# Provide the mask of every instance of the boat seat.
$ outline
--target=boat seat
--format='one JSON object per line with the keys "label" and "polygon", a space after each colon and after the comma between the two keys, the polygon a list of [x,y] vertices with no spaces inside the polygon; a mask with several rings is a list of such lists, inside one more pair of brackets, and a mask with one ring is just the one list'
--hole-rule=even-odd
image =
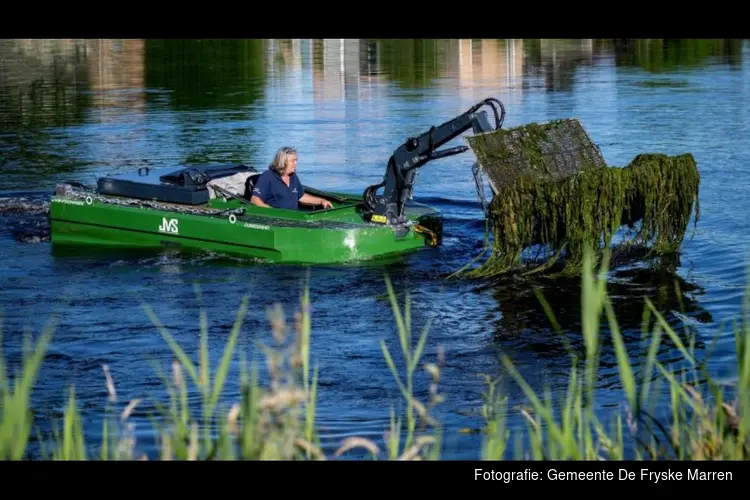
{"label": "boat seat", "polygon": [[257,172],[259,173],[254,173],[246,178],[245,183],[245,190],[242,196],[249,201],[251,199],[254,186],[262,172]]}

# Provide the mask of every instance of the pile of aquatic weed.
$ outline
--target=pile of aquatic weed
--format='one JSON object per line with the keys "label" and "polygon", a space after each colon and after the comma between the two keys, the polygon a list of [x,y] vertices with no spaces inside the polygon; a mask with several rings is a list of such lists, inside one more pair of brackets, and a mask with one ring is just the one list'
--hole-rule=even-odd
{"label": "pile of aquatic weed", "polygon": [[[568,275],[580,273],[584,248],[600,249],[608,245],[620,227],[627,224],[629,231],[624,235],[621,250],[636,245],[648,249],[647,255],[664,255],[676,252],[683,239],[694,206],[696,210],[695,223],[699,217],[698,193],[700,178],[693,155],[639,154],[625,167],[606,166],[599,151],[576,120],[559,120],[540,125],[534,124],[472,136],[468,140],[494,191],[494,196],[489,208],[488,227],[494,240],[485,250],[491,253],[482,264],[462,273],[472,277],[493,276],[520,269],[522,253],[534,246],[549,257],[528,260],[526,274],[556,269],[557,274]],[[553,266],[560,261],[565,262],[561,268]]]}
{"label": "pile of aquatic weed", "polygon": [[[584,252],[581,306],[582,350],[572,350],[568,392],[555,399],[548,390],[538,395],[526,382],[507,355],[500,356],[512,382],[518,384],[528,399],[511,408],[502,374],[489,375],[479,418],[482,439],[477,442],[477,456],[482,459],[620,460],[624,459],[743,460],[750,458],[750,341],[750,290],[746,290],[741,324],[736,329],[735,384],[714,381],[706,369],[709,353],[702,360],[696,355],[695,342],[674,329],[646,297],[644,305],[642,346],[646,354],[642,363],[632,364],[629,352],[637,352],[641,346],[626,346],[629,337],[621,334],[608,293],[606,277],[609,255],[605,249],[600,270],[595,269],[592,251]],[[258,348],[265,354],[269,380],[261,385],[257,366],[241,370],[240,393],[224,394],[230,364],[246,360],[235,352],[248,302],[243,298],[219,365],[209,366],[206,313],[200,310],[201,337],[197,359],[191,359],[147,306],[145,311],[155,324],[154,335],[161,334],[174,353],[170,376],[162,377],[168,393],[150,418],[159,437],[155,460],[319,460],[356,455],[369,459],[436,460],[442,457],[444,429],[432,410],[444,399],[437,389],[443,373],[444,356],[440,348],[431,354],[427,340],[428,321],[413,338],[409,294],[405,294],[401,308],[390,282],[386,281],[395,320],[395,336],[381,340],[383,356],[404,399],[401,408],[391,407],[391,422],[380,441],[351,436],[342,440],[330,454],[324,454],[316,421],[318,371],[310,359],[312,336],[307,292],[293,324],[288,324],[279,308],[270,308],[271,332]],[[101,443],[89,440],[73,389],[52,444],[44,444],[42,458],[65,460],[129,460],[146,457],[139,448],[132,416],[142,400],[121,401],[109,370],[105,366],[102,387],[107,389]],[[55,329],[45,329],[35,346],[27,345],[20,370],[12,380],[0,355],[0,459],[32,459],[29,443],[47,441],[37,428],[38,407],[32,403],[32,392]],[[602,388],[608,401],[604,411],[598,401],[600,360],[611,350],[615,353],[622,395],[619,404],[612,404],[611,383]],[[387,348],[392,339],[401,350]],[[665,389],[671,404],[662,404]],[[425,393],[425,401],[414,398],[416,393]],[[423,370],[429,375],[425,380],[417,376]],[[540,295],[544,309],[552,310]]]}

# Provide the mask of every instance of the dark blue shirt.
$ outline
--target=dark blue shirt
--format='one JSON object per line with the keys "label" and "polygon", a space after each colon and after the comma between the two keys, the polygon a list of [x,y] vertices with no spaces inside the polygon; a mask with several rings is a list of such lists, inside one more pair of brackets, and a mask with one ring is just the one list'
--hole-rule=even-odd
{"label": "dark blue shirt", "polygon": [[289,186],[286,185],[279,174],[269,168],[264,173],[260,175],[254,186],[252,194],[258,197],[266,203],[275,208],[298,209],[298,201],[304,194],[303,186],[296,173],[291,175]]}

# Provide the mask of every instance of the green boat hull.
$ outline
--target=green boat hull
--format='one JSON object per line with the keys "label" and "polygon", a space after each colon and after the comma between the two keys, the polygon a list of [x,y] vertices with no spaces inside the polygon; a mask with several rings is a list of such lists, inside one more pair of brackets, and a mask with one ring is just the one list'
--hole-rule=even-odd
{"label": "green boat hull", "polygon": [[[339,198],[330,210],[294,210],[262,208],[234,199],[215,198],[202,205],[184,205],[126,198],[73,189],[61,189],[52,197],[50,207],[51,242],[56,246],[79,246],[93,248],[142,249],[179,249],[200,250],[260,260],[272,263],[323,264],[340,263],[372,259],[415,251],[438,243],[441,230],[439,212],[421,205],[410,205],[407,210],[414,224],[403,234],[386,225],[365,221],[360,214],[361,197],[337,193],[329,193]],[[429,230],[420,232],[422,226]]]}

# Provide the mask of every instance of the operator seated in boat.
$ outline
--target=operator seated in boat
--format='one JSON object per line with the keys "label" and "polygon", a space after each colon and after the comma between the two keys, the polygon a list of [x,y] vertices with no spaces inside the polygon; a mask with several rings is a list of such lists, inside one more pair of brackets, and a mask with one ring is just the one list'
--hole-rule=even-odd
{"label": "operator seated in boat", "polygon": [[332,208],[331,201],[304,192],[303,186],[296,172],[298,157],[296,150],[291,147],[281,147],[277,152],[272,162],[264,173],[260,175],[252,190],[251,203],[261,207],[283,208],[297,210],[299,203],[326,208]]}

